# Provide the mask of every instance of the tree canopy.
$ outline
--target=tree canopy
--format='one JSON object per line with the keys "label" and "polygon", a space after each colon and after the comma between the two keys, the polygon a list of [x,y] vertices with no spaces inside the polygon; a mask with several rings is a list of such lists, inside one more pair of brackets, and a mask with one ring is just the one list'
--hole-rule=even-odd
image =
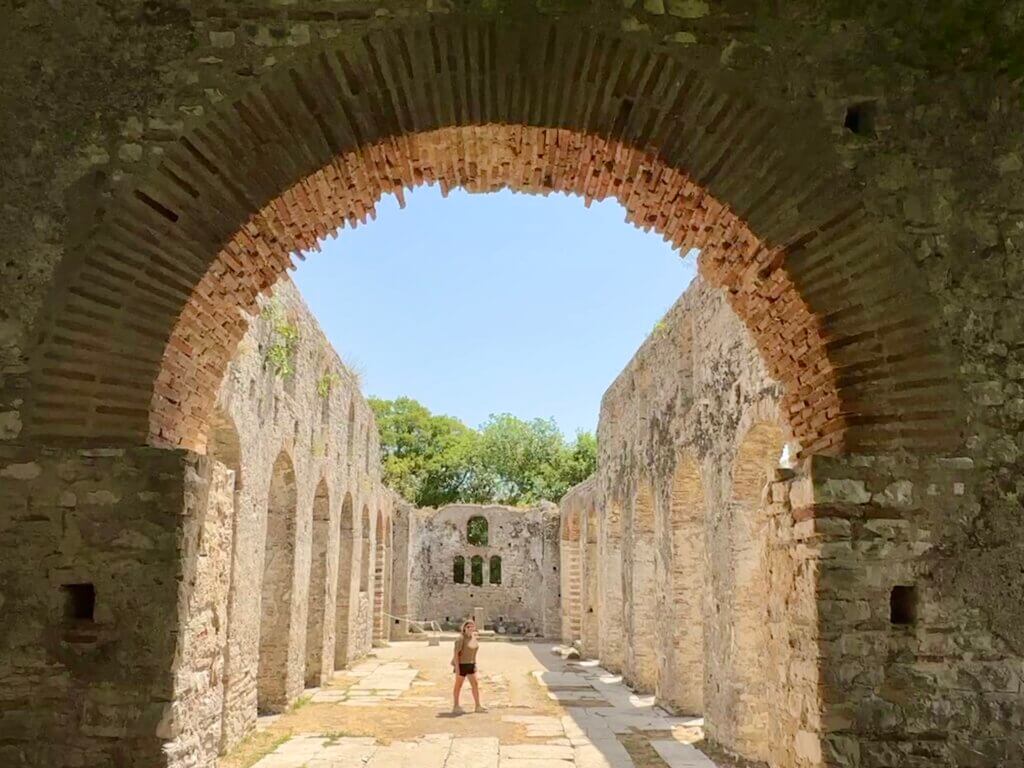
{"label": "tree canopy", "polygon": [[391,400],[370,398],[369,402],[375,413],[380,433],[384,479],[397,492],[419,506],[438,506],[454,502],[528,504],[544,499],[557,502],[569,488],[589,476],[596,469],[596,441],[592,433],[579,432],[574,441],[567,441],[552,419],[523,420],[510,414],[494,414],[476,431],[453,417],[433,414],[417,401],[404,397]]}

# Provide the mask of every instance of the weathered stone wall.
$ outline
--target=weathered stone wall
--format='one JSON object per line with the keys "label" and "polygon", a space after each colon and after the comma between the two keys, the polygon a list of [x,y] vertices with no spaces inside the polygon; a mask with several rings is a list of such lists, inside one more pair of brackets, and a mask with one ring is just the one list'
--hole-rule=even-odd
{"label": "weathered stone wall", "polygon": [[[388,527],[395,496],[381,484],[374,416],[358,390],[358,383],[337,357],[289,280],[279,283],[242,340],[222,385],[210,451],[216,457],[219,446],[237,443],[238,482],[227,661],[225,677],[224,746],[230,746],[252,727],[257,709],[276,712],[296,699],[305,685],[317,685],[335,669],[365,654],[371,646],[374,620],[370,598],[386,572],[387,549],[379,534]],[[273,362],[288,334],[298,335],[288,362],[290,375],[278,375]]]}
{"label": "weathered stone wall", "polygon": [[[407,574],[395,579],[407,583],[407,588],[395,592],[393,613],[398,616],[455,625],[474,614],[475,609],[482,609],[486,627],[503,627],[505,631],[553,637],[559,636],[561,607],[559,574],[560,554],[558,534],[559,516],[557,506],[543,501],[539,506],[524,508],[489,505],[456,504],[434,509],[411,509],[401,516],[402,524],[394,530],[407,540],[397,547],[395,553],[408,552],[407,561],[395,560],[395,573]],[[473,517],[483,517],[488,523],[487,545],[473,545],[467,539],[467,523]],[[500,558],[500,583],[491,583],[490,563],[493,557]],[[462,584],[454,581],[455,559],[463,557],[464,575]],[[473,558],[480,558],[482,584],[473,585]]]}
{"label": "weathered stone wall", "polygon": [[[357,384],[337,358],[289,281],[282,281],[252,323],[223,382],[206,456],[153,449],[38,450],[8,446],[0,457],[4,553],[0,558],[0,603],[11,620],[0,631],[0,755],[5,765],[208,765],[253,728],[258,710],[279,711],[295,700],[306,685],[319,685],[332,671],[369,651],[376,620],[381,641],[390,627],[371,613],[370,593],[384,596],[390,567],[389,528],[395,496],[380,483],[376,426]],[[65,618],[66,585],[91,584],[95,590],[95,620]],[[285,325],[296,333],[287,376],[277,374],[270,358]],[[374,552],[374,562],[363,564],[362,551]]]}
{"label": "weathered stone wall", "polygon": [[577,541],[582,583],[596,582],[597,589],[580,589],[578,607],[565,606],[564,616],[596,614],[597,632],[579,629],[584,650],[675,709],[704,715],[708,737],[736,753],[777,766],[910,766],[919,754],[943,765],[1009,765],[1024,755],[1020,727],[1023,660],[1013,647],[986,629],[979,608],[941,586],[949,553],[938,544],[975,509],[974,462],[966,457],[921,459],[859,456],[794,460],[799,450],[779,409],[779,386],[768,376],[749,336],[717,291],[698,280],[671,310],[604,396],[599,431],[599,469],[595,476],[571,491],[561,502],[563,549]]}
{"label": "weathered stone wall", "polygon": [[[210,491],[213,512],[205,522],[204,484],[198,457],[184,452],[138,449],[35,450],[9,447],[0,448],[0,606],[6,619],[0,625],[0,764],[14,766],[162,765],[162,746],[168,742],[208,755],[205,717],[215,706],[218,659],[200,633],[215,632],[217,615],[204,607],[220,600],[225,585],[198,561],[198,528],[205,523],[216,551],[225,544],[226,529],[215,486]],[[202,678],[190,679],[189,666],[206,669]],[[192,636],[168,631],[168,627],[187,627]],[[95,600],[89,612],[90,586]]]}

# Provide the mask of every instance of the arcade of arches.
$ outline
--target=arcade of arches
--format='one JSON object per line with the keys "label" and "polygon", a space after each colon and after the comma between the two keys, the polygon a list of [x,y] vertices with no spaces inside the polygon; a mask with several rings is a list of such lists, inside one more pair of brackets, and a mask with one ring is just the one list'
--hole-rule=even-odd
{"label": "arcade of arches", "polygon": [[[1011,766],[1024,764],[1024,543],[1020,514],[1024,457],[1024,139],[1018,56],[1023,18],[1013,3],[872,4],[677,0],[251,0],[243,4],[168,0],[85,1],[70,14],[57,3],[14,3],[4,12],[1,241],[0,246],[0,630],[0,763],[25,766],[208,765],[252,728],[258,711],[275,712],[391,635],[385,615],[408,585],[411,542],[396,539],[405,506],[381,482],[373,414],[282,276],[296,254],[341,227],[367,221],[379,196],[427,182],[484,192],[502,187],[620,200],[631,222],[699,255],[700,276],[608,389],[600,414],[598,471],[561,502],[560,616],[543,624],[671,709],[704,716],[705,736],[728,751],[775,766]],[[504,552],[500,586],[515,584]]]}

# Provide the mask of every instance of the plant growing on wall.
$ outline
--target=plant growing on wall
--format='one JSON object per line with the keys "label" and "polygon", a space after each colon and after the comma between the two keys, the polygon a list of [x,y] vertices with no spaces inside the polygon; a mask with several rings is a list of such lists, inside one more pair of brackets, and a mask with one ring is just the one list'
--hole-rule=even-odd
{"label": "plant growing on wall", "polygon": [[261,314],[263,318],[271,324],[273,335],[271,342],[266,354],[266,363],[273,367],[276,376],[288,378],[295,374],[295,356],[300,336],[298,327],[291,322],[284,310],[277,301],[273,300],[265,306]]}
{"label": "plant growing on wall", "polygon": [[318,395],[322,398],[328,398],[334,385],[340,383],[341,378],[337,373],[328,371],[324,373],[318,380],[316,386]]}

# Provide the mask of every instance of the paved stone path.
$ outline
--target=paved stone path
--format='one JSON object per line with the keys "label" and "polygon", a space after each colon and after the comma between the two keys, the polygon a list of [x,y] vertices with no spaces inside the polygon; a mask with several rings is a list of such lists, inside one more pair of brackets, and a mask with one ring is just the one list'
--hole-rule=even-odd
{"label": "paved stone path", "polygon": [[[375,657],[339,674],[339,684],[308,692],[312,706],[356,707],[372,718],[375,711],[392,714],[395,708],[430,712],[433,719],[447,718],[451,726],[410,738],[392,738],[384,731],[375,736],[353,735],[326,727],[319,732],[293,732],[253,764],[256,768],[716,768],[716,764],[691,744],[701,737],[701,719],[673,717],[654,705],[652,697],[636,695],[615,676],[591,662],[565,662],[547,646],[534,645],[528,657],[520,643],[500,649],[488,644],[483,649],[487,655],[503,657],[503,668],[491,675],[483,674],[483,688],[491,714],[450,716],[450,703],[442,688],[451,679],[418,679],[428,666],[423,660],[422,643],[394,643]],[[521,668],[524,691],[509,691],[508,676],[514,676],[517,654],[536,669]],[[311,716],[304,711],[303,727],[308,727]]]}

